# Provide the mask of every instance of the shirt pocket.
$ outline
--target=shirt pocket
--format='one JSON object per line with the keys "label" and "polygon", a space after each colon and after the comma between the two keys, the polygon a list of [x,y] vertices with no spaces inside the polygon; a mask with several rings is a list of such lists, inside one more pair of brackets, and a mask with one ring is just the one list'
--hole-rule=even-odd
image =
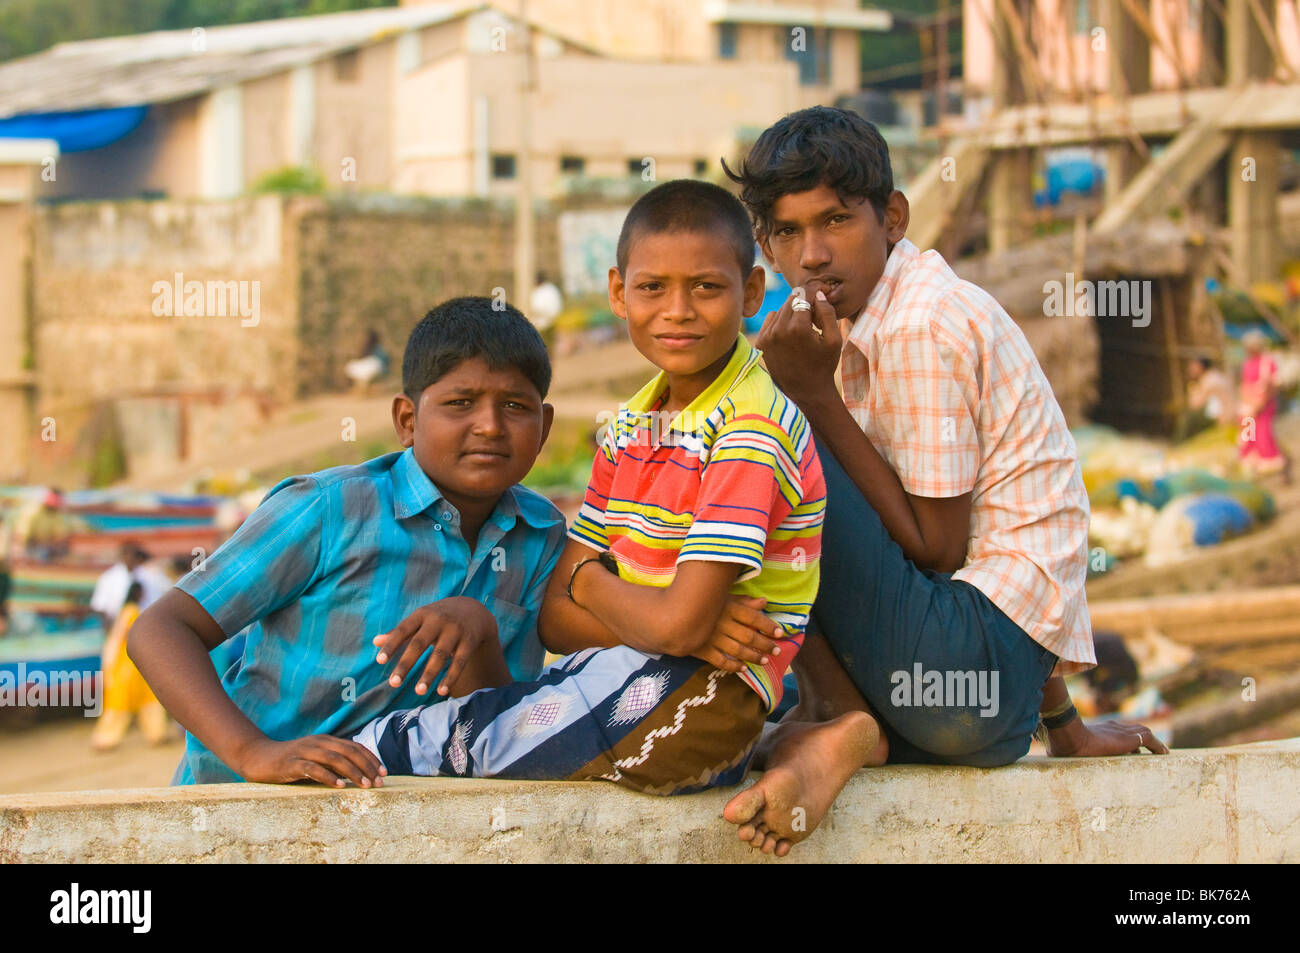
{"label": "shirt pocket", "polygon": [[497,621],[499,641],[506,661],[514,678],[518,680],[532,680],[541,671],[544,651],[536,632],[536,613],[522,606],[495,596],[487,595],[482,598],[483,603]]}

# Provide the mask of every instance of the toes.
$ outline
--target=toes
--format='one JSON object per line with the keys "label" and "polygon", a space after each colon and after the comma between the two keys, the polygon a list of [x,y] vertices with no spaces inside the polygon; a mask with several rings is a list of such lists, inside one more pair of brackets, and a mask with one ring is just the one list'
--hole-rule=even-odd
{"label": "toes", "polygon": [[773,854],[780,841],[776,835],[769,833],[766,837],[762,850],[764,854]]}
{"label": "toes", "polygon": [[745,824],[738,829],[738,838],[744,841],[751,841],[754,837],[757,831],[757,826],[753,824]]}
{"label": "toes", "polygon": [[760,812],[765,804],[765,797],[761,788],[756,785],[746,789],[733,797],[723,809],[723,816],[729,822],[748,826]]}
{"label": "toes", "polygon": [[775,851],[775,855],[778,857],[783,857],[788,855],[793,845],[789,840],[782,839],[777,845]]}

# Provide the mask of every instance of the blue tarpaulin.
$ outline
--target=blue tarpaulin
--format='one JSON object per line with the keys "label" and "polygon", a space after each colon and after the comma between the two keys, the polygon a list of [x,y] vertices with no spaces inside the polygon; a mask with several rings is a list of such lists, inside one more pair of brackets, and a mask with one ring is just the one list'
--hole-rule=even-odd
{"label": "blue tarpaulin", "polygon": [[0,120],[0,138],[52,139],[57,141],[61,153],[80,152],[99,148],[119,140],[134,130],[144,120],[148,107],[141,105],[106,109],[18,115]]}

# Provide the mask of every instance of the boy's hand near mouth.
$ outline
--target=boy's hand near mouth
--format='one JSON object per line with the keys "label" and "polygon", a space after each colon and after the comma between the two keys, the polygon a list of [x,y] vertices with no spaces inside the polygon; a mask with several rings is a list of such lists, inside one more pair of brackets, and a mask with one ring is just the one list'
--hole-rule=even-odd
{"label": "boy's hand near mouth", "polygon": [[[833,380],[842,352],[842,337],[834,309],[814,281],[804,287],[796,287],[777,313],[767,319],[756,341],[756,347],[764,353],[764,364],[776,384],[801,407],[823,400],[840,400]],[[795,310],[793,306],[802,293],[812,309]]]}

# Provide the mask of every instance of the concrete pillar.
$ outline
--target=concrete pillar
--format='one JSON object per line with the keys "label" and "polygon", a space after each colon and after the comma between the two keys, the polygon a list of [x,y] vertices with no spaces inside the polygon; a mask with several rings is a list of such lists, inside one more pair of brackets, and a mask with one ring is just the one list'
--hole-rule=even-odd
{"label": "concrete pillar", "polygon": [[1278,201],[1281,148],[1278,133],[1252,131],[1239,134],[1230,155],[1227,180],[1229,225],[1235,282],[1243,285],[1277,278],[1279,235]]}
{"label": "concrete pillar", "polygon": [[1209,4],[1203,4],[1201,11],[1200,40],[1202,51],[1199,67],[1200,71],[1200,86],[1215,86],[1224,84],[1226,80],[1224,71],[1225,57],[1225,46],[1224,23],[1217,10]]}
{"label": "concrete pillar", "polygon": [[[1232,151],[1227,173],[1228,211],[1235,281],[1246,284],[1275,278],[1279,238],[1277,204],[1279,179],[1280,137],[1275,132],[1253,131],[1240,133]],[[1240,87],[1273,77],[1277,66],[1248,0],[1226,0],[1225,36],[1227,85]],[[1260,5],[1269,24],[1273,22],[1275,4],[1263,1]]]}
{"label": "concrete pillar", "polygon": [[[1108,90],[1114,99],[1150,92],[1150,41],[1119,0],[1103,0],[1100,17],[1105,33],[1108,70]],[[1105,196],[1106,203],[1113,201],[1142,169],[1145,161],[1130,141],[1119,141],[1107,146]],[[1139,7],[1149,15],[1150,0],[1137,0]]]}
{"label": "concrete pillar", "polygon": [[[1026,149],[996,151],[991,159],[990,184],[988,207],[988,238],[990,252],[997,254],[1017,244],[1027,233],[1027,211],[1032,201],[1032,182],[1029,163],[1030,152]],[[991,93],[995,111],[1025,103],[1027,96],[1012,33],[1012,26],[999,0],[990,0],[990,7],[994,53]]]}
{"label": "concrete pillar", "polygon": [[991,171],[988,210],[988,230],[989,252],[999,254],[1023,241],[1030,233],[1032,200],[1031,149],[1013,149],[1001,151],[995,154]]}
{"label": "concrete pillar", "polygon": [[1016,54],[1011,25],[998,0],[989,0],[994,48],[993,67],[990,89],[994,110],[1023,103],[1027,97],[1018,65],[1019,59]]}
{"label": "concrete pillar", "polygon": [[[1112,96],[1135,95],[1150,91],[1150,40],[1131,16],[1121,0],[1103,0],[1100,16],[1106,39],[1109,89]],[[1150,18],[1150,0],[1135,0],[1135,4]]]}
{"label": "concrete pillar", "polygon": [[29,453],[33,430],[33,392],[35,376],[31,364],[33,357],[29,307],[29,287],[33,199],[43,175],[48,182],[57,174],[58,144],[51,140],[0,140],[0,482],[23,480],[30,462]]}
{"label": "concrete pillar", "polygon": [[[1274,74],[1277,64],[1251,9],[1250,0],[1225,0],[1226,23],[1224,24],[1227,85],[1237,87],[1243,86],[1253,80],[1266,79]],[[1263,9],[1267,21],[1272,24],[1275,12],[1275,3],[1265,0],[1258,5]]]}

